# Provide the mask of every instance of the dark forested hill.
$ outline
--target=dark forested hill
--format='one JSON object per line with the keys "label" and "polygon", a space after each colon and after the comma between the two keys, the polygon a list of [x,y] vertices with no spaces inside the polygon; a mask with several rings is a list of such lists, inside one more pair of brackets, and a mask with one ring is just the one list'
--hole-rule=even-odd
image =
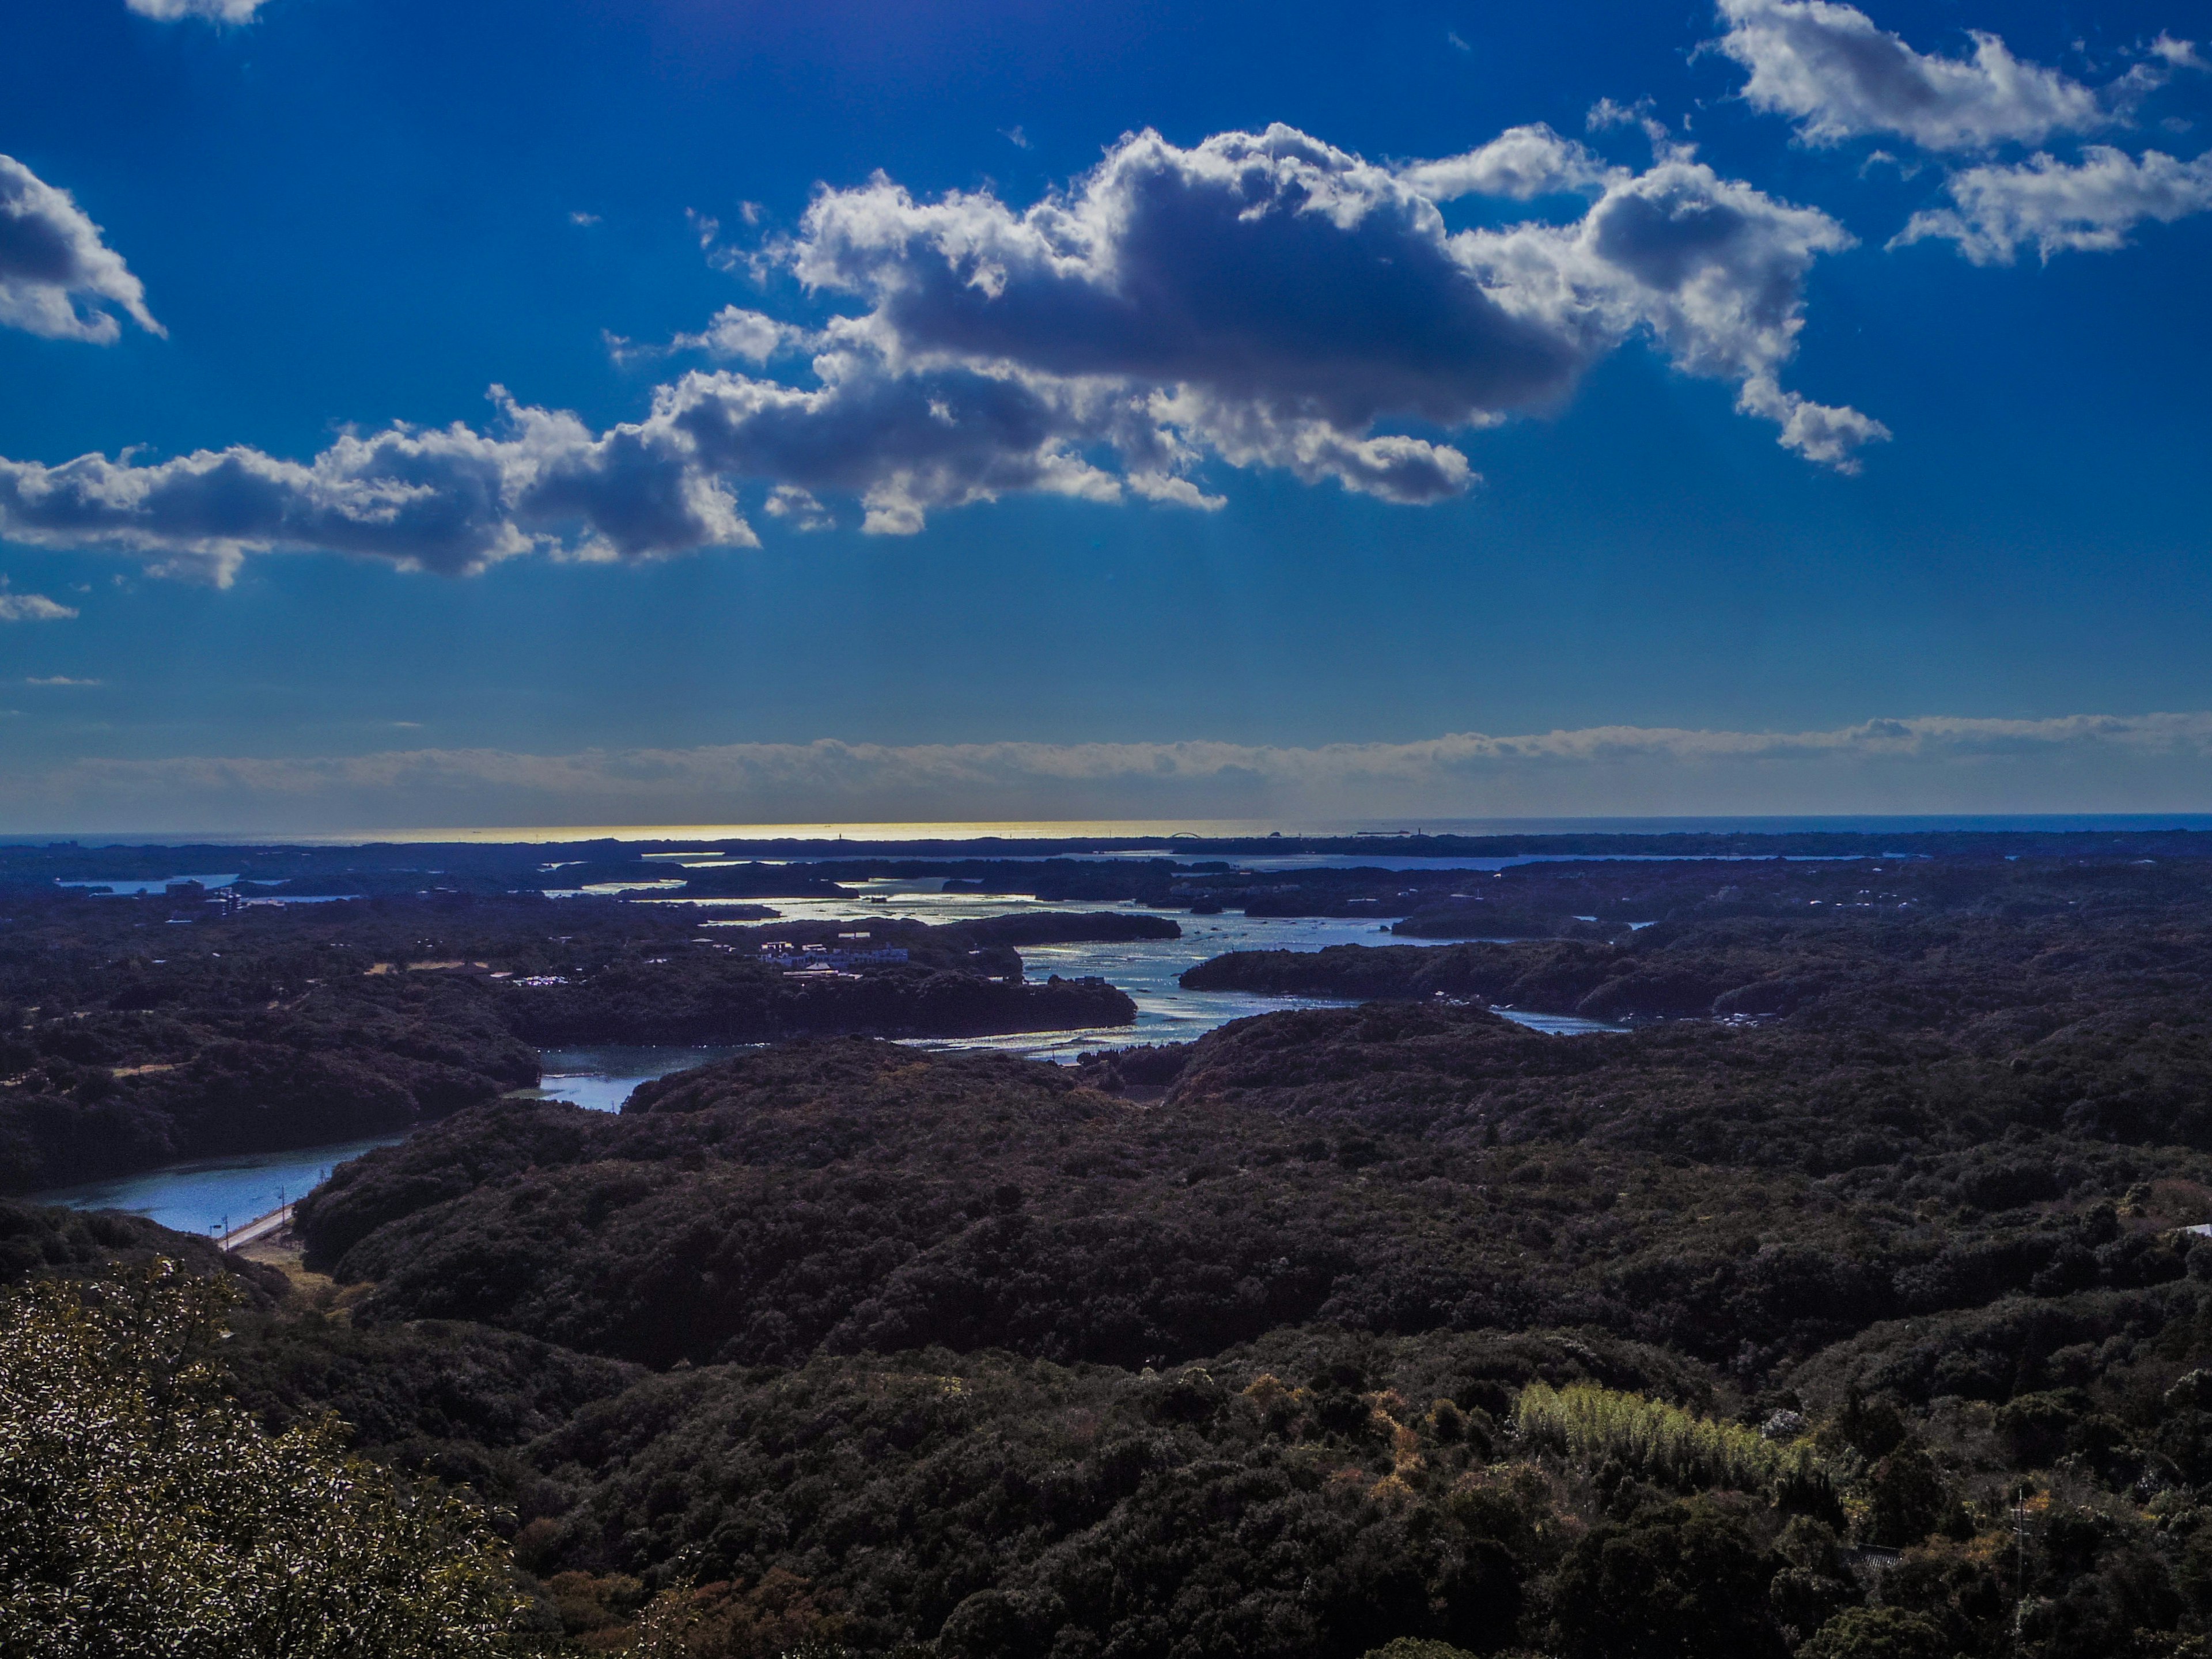
{"label": "dark forested hill", "polygon": [[[1283,1324],[1324,1321],[1381,1332],[1579,1322],[1720,1360],[1744,1348],[1797,1355],[1877,1320],[1978,1303],[2057,1274],[2127,1289],[2181,1275],[2173,1243],[2113,1219],[2112,1206],[2146,1178],[2212,1177],[2212,1162],[2037,1127],[2035,1097],[2008,1065],[1994,1068],[1983,1101],[1940,1051],[1815,1041],[1797,1048],[1766,1032],[1547,1038],[1474,1011],[1375,1008],[1244,1021],[1196,1045],[1166,1101],[1144,1108],[1081,1086],[1062,1069],[993,1056],[924,1056],[871,1042],[790,1045],[651,1085],[619,1119],[518,1102],[478,1111],[345,1168],[301,1209],[311,1260],[377,1285],[359,1317],[478,1319],[621,1358],[789,1364],[810,1352],[888,1351],[928,1342],[1140,1365],[1195,1358]],[[1945,1208],[1943,1224],[1901,1218],[1928,1202]]]}
{"label": "dark forested hill", "polygon": [[889,1036],[954,1036],[1116,1026],[1133,1023],[1137,1009],[1126,994],[1095,977],[1030,983],[1012,980],[903,963],[856,975],[814,978],[733,959],[690,963],[678,969],[666,963],[615,965],[581,982],[497,988],[494,993],[500,1018],[522,1038],[544,1045],[602,1042],[702,1045],[764,1042],[806,1034],[867,1032]]}
{"label": "dark forested hill", "polygon": [[[272,1426],[337,1410],[369,1455],[463,1484],[499,1507],[549,1645],[763,1659],[829,1649],[918,1659],[1353,1659],[1402,1639],[1388,1658],[2197,1659],[2212,1649],[2212,1241],[2189,1230],[2212,1221],[2212,920],[2202,869],[1995,856],[1858,872],[1790,864],[1625,874],[1550,866],[1521,890],[1540,915],[1602,877],[1637,915],[1578,904],[1595,936],[1223,958],[1193,981],[1368,999],[1238,1021],[1188,1045],[1098,1054],[1072,1067],[836,1036],[782,1042],[641,1087],[619,1115],[514,1097],[478,1100],[350,1165],[301,1204],[289,1295],[263,1285],[222,1353],[231,1388]],[[621,985],[646,1014],[754,971],[731,951],[580,939],[513,946],[516,973]],[[159,1245],[156,1229],[27,1211],[0,1228],[7,1273],[84,1274]],[[425,971],[349,976],[375,997],[461,995],[491,1011],[528,992]],[[1498,1018],[1488,1003],[1605,1015],[1626,1030],[1553,1037]],[[977,935],[919,948],[993,952],[1012,942]]]}
{"label": "dark forested hill", "polygon": [[1136,1011],[1125,994],[1097,980],[1026,981],[1017,945],[1072,939],[1176,937],[1176,923],[1152,915],[1036,912],[933,927],[909,921],[870,922],[871,944],[904,950],[908,960],[854,974],[788,975],[757,958],[763,941],[835,942],[836,922],[699,930],[697,914],[601,897],[550,902],[538,896],[408,895],[319,905],[237,907],[195,887],[134,897],[15,891],[0,914],[0,1192],[34,1190],[195,1158],[322,1145],[407,1131],[539,1081],[536,1043],[732,1044],[827,1032],[945,1036],[1126,1025]]}

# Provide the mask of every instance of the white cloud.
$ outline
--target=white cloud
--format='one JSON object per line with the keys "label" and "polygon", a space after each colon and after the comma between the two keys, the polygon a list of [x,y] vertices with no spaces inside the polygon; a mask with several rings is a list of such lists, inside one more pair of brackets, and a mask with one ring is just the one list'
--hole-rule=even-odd
{"label": "white cloud", "polygon": [[[2194,43],[2160,33],[2124,75],[2099,89],[2014,56],[2000,37],[1977,32],[1971,59],[1922,54],[1855,8],[1826,0],[1719,0],[1728,30],[1717,46],[1751,71],[1744,96],[1754,107],[1794,118],[1808,142],[1827,144],[1871,133],[1894,133],[1936,151],[1984,151],[2008,143],[2033,143],[2125,122],[2140,100],[2180,72],[2207,68]],[[2155,150],[2136,159],[2109,145],[2088,144],[2075,164],[2039,152],[2022,163],[1972,165],[1948,174],[1944,185],[1954,206],[1917,212],[1890,246],[1936,238],[1953,240],[1975,264],[2008,264],[2031,243],[2046,260],[2056,252],[2119,248],[2130,230],[2148,221],[2167,222],[2212,208],[2212,160],[2182,162]]]}
{"label": "white cloud", "polygon": [[192,18],[219,23],[239,24],[250,23],[266,0],[126,0],[127,9],[141,15],[164,21]]}
{"label": "white cloud", "polygon": [[44,677],[27,677],[23,683],[28,686],[54,688],[90,688],[101,686],[104,682],[97,678],[81,678],[58,675]]}
{"label": "white cloud", "polygon": [[1780,203],[1742,183],[1722,179],[1702,163],[1670,157],[1640,175],[1615,177],[1583,220],[1566,228],[1528,224],[1502,232],[1473,232],[1464,237],[1471,260],[1509,276],[1519,303],[1565,332],[1582,332],[1601,345],[1647,329],[1687,372],[1737,382],[1739,409],[1780,424],[1782,443],[1813,460],[1854,471],[1859,447],[1889,437],[1887,427],[1855,410],[1813,403],[1779,385],[1778,372],[1794,354],[1802,323],[1802,280],[1816,256],[1851,246],[1853,238],[1824,213]]}
{"label": "white cloud", "polygon": [[71,619],[80,615],[76,610],[38,594],[9,592],[7,579],[0,576],[0,622],[46,621]]}
{"label": "white cloud", "polygon": [[1875,720],[1832,730],[1778,733],[1610,726],[1513,736],[1460,733],[1414,743],[1286,747],[1201,741],[1057,745],[1016,743],[896,746],[829,742],[536,756],[495,750],[429,750],[309,759],[78,760],[43,773],[17,773],[0,793],[0,832],[175,829],[337,831],[459,824],[738,823],[1207,817],[1306,822],[1411,815],[1464,817],[1595,814],[2010,812],[2202,810],[2212,798],[2212,713],[2020,720],[1939,717]]}
{"label": "white cloud", "polygon": [[2185,163],[2154,149],[2136,159],[2110,146],[2091,145],[2079,164],[2065,164],[2041,153],[2020,165],[1982,166],[1955,173],[1945,186],[1956,206],[1917,213],[1892,246],[1937,238],[1954,240],[1966,258],[1979,264],[2012,264],[2020,248],[2033,244],[2045,260],[2063,251],[2109,251],[2124,246],[2128,233],[2146,222],[2168,222],[2212,209],[2212,152]]}
{"label": "white cloud", "polygon": [[2203,71],[2212,69],[2194,42],[2176,38],[2162,31],[2153,41],[2149,49],[2152,54],[2173,69]]}
{"label": "white cloud", "polygon": [[91,455],[57,465],[0,460],[0,535],[37,546],[107,548],[146,556],[162,571],[227,582],[245,554],[277,550],[334,551],[452,574],[468,574],[533,549],[587,559],[640,558],[708,545],[751,545],[754,539],[721,484],[698,467],[684,438],[665,422],[617,426],[595,437],[571,416],[516,405],[497,391],[508,431],[496,438],[457,425],[442,429],[392,428],[365,437],[348,434],[307,464],[283,461],[242,447],[147,463]]}
{"label": "white cloud", "polygon": [[68,192],[47,185],[16,160],[0,154],[0,326],[10,326],[45,337],[105,344],[118,339],[121,329],[111,305],[151,333],[165,332],[144,305],[143,285],[118,255],[103,245],[99,228],[80,210]]}
{"label": "white cloud", "polygon": [[1496,139],[1462,155],[1412,165],[1400,171],[1401,180],[1415,193],[1437,203],[1471,196],[1527,201],[1543,195],[1566,192],[1598,192],[1615,173],[1581,144],[1561,137],[1547,125],[1540,123],[1510,129]]}
{"label": "white cloud", "polygon": [[697,333],[678,333],[672,342],[672,349],[702,350],[718,358],[745,360],[763,364],[773,357],[805,350],[817,342],[818,336],[756,311],[729,305],[714,315],[705,330]]}
{"label": "white cloud", "polygon": [[793,485],[777,485],[769,493],[763,508],[771,516],[785,522],[795,530],[810,532],[833,527],[834,520],[823,505],[811,492]]}
{"label": "white cloud", "polygon": [[[1815,210],[1790,207],[1672,153],[1644,174],[1607,168],[1546,128],[1521,128],[1468,155],[1388,170],[1282,125],[1182,149],[1148,131],[1127,137],[1071,190],[1019,212],[981,192],[919,202],[886,178],[816,198],[787,257],[804,283],[862,300],[868,315],[831,328],[831,383],[844,392],[946,374],[983,375],[1052,410],[1068,441],[1113,447],[1129,471],[1180,477],[1207,453],[1408,502],[1458,494],[1474,477],[1459,452],[1428,439],[1376,434],[1385,421],[1469,428],[1561,402],[1589,365],[1638,332],[1655,336],[1686,370],[1759,383],[1745,406],[1766,414],[1793,402],[1765,384],[1795,349],[1804,273],[1814,256],[1850,245],[1841,228]],[[1479,190],[1515,198],[1577,188],[1598,198],[1575,223],[1449,234],[1436,202]]]}
{"label": "white cloud", "polygon": [[1602,97],[1586,112],[1585,128],[1593,132],[1620,127],[1637,127],[1651,144],[1655,159],[1692,159],[1694,148],[1676,145],[1668,127],[1654,115],[1654,101],[1647,97],[1631,106],[1623,106],[1609,97]]}
{"label": "white cloud", "polygon": [[824,343],[823,337],[754,310],[727,304],[699,331],[677,333],[664,345],[644,345],[610,331],[604,334],[611,358],[618,365],[659,361],[680,353],[701,353],[722,361],[744,361],[759,364],[777,357],[790,357],[819,349]]}
{"label": "white cloud", "polygon": [[[1460,495],[1476,481],[1466,455],[1440,435],[1559,407],[1592,363],[1636,337],[1651,339],[1685,372],[1734,382],[1743,410],[1776,422],[1787,447],[1848,470],[1857,446],[1887,434],[1856,411],[1809,403],[1779,384],[1802,325],[1803,280],[1814,259],[1852,240],[1825,214],[1780,202],[1672,150],[1645,173],[1607,168],[1546,128],[1522,128],[1462,156],[1389,169],[1279,125],[1182,149],[1148,131],[1127,137],[1072,187],[1020,211],[981,191],[920,201],[886,178],[817,194],[795,236],[772,252],[809,290],[859,303],[813,333],[735,306],[676,344],[753,362],[809,351],[809,381],[695,371],[656,389],[649,416],[595,435],[574,416],[505,401],[503,433],[404,428],[344,439],[306,464],[236,448],[156,462],[89,456],[57,466],[0,460],[0,534],[48,546],[106,546],[223,579],[246,552],[316,548],[459,574],[529,550],[629,558],[753,540],[725,480],[858,501],[865,532],[911,534],[935,511],[1023,492],[1219,506],[1193,475],[1206,463],[1276,470],[1403,504]],[[1436,203],[1479,189],[1510,200],[1571,187],[1593,198],[1576,221],[1450,233]]]}
{"label": "white cloud", "polygon": [[[1821,0],[1719,0],[1727,32],[1716,45],[1751,72],[1743,96],[1757,109],[1792,118],[1808,142],[1826,145],[1873,133],[1897,134],[1933,151],[1978,150],[2008,142],[2039,143],[2054,133],[2089,131],[2112,122],[2115,113],[2097,91],[2056,70],[2018,59],[1995,34],[1975,32],[1971,58],[1920,53],[1853,6]],[[2122,98],[2144,89],[2142,76],[2118,83],[2112,95]]]}

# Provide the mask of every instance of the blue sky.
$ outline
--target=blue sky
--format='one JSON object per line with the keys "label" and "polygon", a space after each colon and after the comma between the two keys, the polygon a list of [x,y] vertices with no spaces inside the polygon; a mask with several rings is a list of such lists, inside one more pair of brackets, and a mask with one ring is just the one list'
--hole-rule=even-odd
{"label": "blue sky", "polygon": [[2212,805],[2208,478],[2212,76],[2174,4],[1650,5],[746,5],[682,0],[427,6],[401,0],[5,0],[0,9],[0,830],[338,828],[425,823],[1595,811],[2177,811]]}

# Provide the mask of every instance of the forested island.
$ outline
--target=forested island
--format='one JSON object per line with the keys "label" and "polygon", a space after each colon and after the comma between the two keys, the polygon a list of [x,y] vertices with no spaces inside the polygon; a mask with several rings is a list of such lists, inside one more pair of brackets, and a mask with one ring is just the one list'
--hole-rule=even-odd
{"label": "forested island", "polygon": [[[1160,906],[1376,901],[1401,939],[1498,908],[1541,925],[1498,940],[1234,955],[1193,969],[1196,982],[1358,1000],[1238,1020],[1193,1043],[1096,1052],[1078,1066],[921,1050],[862,1034],[800,1036],[644,1085],[616,1115],[486,1089],[337,1174],[295,1210],[295,1235],[249,1260],[124,1218],[0,1205],[0,1270],[29,1287],[122,1283],[160,1256],[233,1291],[215,1364],[225,1396],[271,1435],[338,1415],[374,1477],[477,1504],[480,1556],[508,1577],[507,1644],[543,1652],[1285,1659],[1448,1659],[1455,1652],[1581,1658],[2180,1659],[2212,1643],[2212,1240],[2190,1230],[2212,1221],[2212,864],[2168,836],[2094,844],[2002,838],[1805,861],[1541,864],[1490,872],[1243,871],[1227,849],[1178,851]],[[650,902],[484,896],[438,933],[402,906],[337,1005],[387,1054],[380,998],[481,1033],[486,1062],[518,1042],[516,977],[633,984],[619,1018],[690,1018],[784,923],[680,933]],[[915,932],[902,973],[972,976],[1024,942],[983,932]],[[545,907],[625,917],[561,943],[482,920]],[[33,996],[10,980],[20,1043],[89,983],[58,973]],[[1619,1030],[1550,1036],[1493,1013],[1504,1004],[1611,1021]],[[229,1018],[272,1016],[262,980],[240,981]],[[1069,886],[1144,861],[1067,860]],[[74,1025],[170,1017],[155,1006],[89,1012]]]}
{"label": "forested island", "polygon": [[1097,980],[1026,980],[1017,945],[1093,938],[1175,937],[1174,921],[1150,915],[1036,913],[946,927],[871,920],[866,945],[905,958],[852,972],[791,973],[763,960],[763,944],[841,944],[841,924],[764,922],[760,911],[715,912],[709,928],[696,912],[613,897],[427,891],[309,904],[245,903],[194,884],[121,897],[24,882],[0,886],[0,1192],[31,1191],[196,1158],[323,1145],[404,1132],[539,1082],[538,1045],[599,1042],[728,1046],[829,1032],[931,1037],[1113,1027],[1135,1017],[1126,994]]}

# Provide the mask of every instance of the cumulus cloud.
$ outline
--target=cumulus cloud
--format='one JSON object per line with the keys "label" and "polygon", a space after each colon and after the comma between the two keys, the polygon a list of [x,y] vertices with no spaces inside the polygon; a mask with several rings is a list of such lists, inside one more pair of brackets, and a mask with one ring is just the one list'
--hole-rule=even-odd
{"label": "cumulus cloud", "polygon": [[40,594],[9,592],[7,579],[0,576],[0,623],[74,619],[79,614],[77,611]]}
{"label": "cumulus cloud", "polygon": [[763,364],[771,358],[806,349],[817,338],[807,331],[760,313],[731,305],[718,312],[702,332],[678,334],[672,342],[672,349],[702,351],[721,359],[739,359]]}
{"label": "cumulus cloud", "polygon": [[[1777,382],[1802,325],[1802,279],[1813,259],[1851,240],[1826,215],[1783,204],[1674,153],[1643,173],[1610,167],[1544,126],[1520,127],[1466,155],[1388,168],[1281,125],[1181,148],[1149,131],[1128,136],[1072,188],[1022,210],[981,191],[920,201],[887,178],[817,195],[782,257],[806,288],[863,306],[821,335],[813,392],[732,380],[687,393],[724,423],[702,452],[748,451],[773,434],[787,483],[863,493],[877,529],[907,528],[929,509],[1024,487],[1109,498],[1124,491],[1206,504],[1189,474],[1206,459],[1273,468],[1397,501],[1431,501],[1464,491],[1474,473],[1457,448],[1389,424],[1465,430],[1559,404],[1592,362],[1638,333],[1655,338],[1686,370],[1736,380],[1747,409],[1802,431],[1802,403]],[[1450,233],[1437,204],[1471,193],[1519,201],[1566,191],[1594,198],[1573,222]],[[1840,410],[1822,433],[1795,446],[1835,463],[1879,427]]]}
{"label": "cumulus cloud", "polygon": [[258,11],[268,0],[126,0],[128,9],[141,15],[164,21],[193,18],[217,23],[242,24],[252,21]]}
{"label": "cumulus cloud", "polygon": [[2054,133],[2090,131],[2115,119],[2113,104],[2147,88],[2144,75],[2124,77],[2105,94],[2056,70],[2019,59],[1996,34],[1975,32],[1971,58],[1921,53],[1853,6],[1821,0],[1720,0],[1719,11],[1728,27],[1717,47],[1750,72],[1744,95],[1753,108],[1792,118],[1807,142],[1825,145],[1875,133],[1896,134],[1935,151],[1972,151],[2009,142],[2040,143]]}
{"label": "cumulus cloud", "polygon": [[105,344],[117,340],[121,329],[112,306],[143,328],[157,335],[165,332],[145,307],[143,285],[120,257],[103,244],[99,228],[76,205],[68,191],[49,185],[14,158],[0,154],[0,324],[45,337]]}
{"label": "cumulus cloud", "polygon": [[2146,222],[2168,222],[2212,209],[2212,152],[2185,163],[2154,149],[2136,159],[2110,146],[2091,145],[2079,164],[2066,164],[2042,153],[2019,165],[1986,165],[1954,173],[1945,184],[1955,206],[1917,212],[1891,246],[1931,239],[1953,240],[1967,258],[1979,264],[2012,264],[2021,248],[2033,244],[2045,261],[2060,251],[2111,251],[2124,246],[2128,233]]}
{"label": "cumulus cloud", "polygon": [[1526,201],[1548,194],[1600,191],[1614,172],[1580,143],[1563,138],[1547,125],[1540,123],[1510,129],[1496,139],[1460,156],[1413,164],[1401,170],[1400,178],[1415,193],[1437,203],[1471,196]]}
{"label": "cumulus cloud", "polygon": [[493,437],[458,424],[441,429],[393,428],[367,436],[348,434],[307,464],[280,460],[243,447],[146,463],[91,455],[57,465],[0,460],[0,532],[20,543],[57,547],[96,546],[147,555],[161,570],[227,582],[246,552],[314,549],[392,561],[405,567],[466,574],[522,552],[545,549],[582,558],[638,558],[713,544],[750,545],[754,539],[720,483],[700,469],[681,435],[664,424],[621,425],[595,436],[571,416],[520,406],[499,394],[507,431]]}
{"label": "cumulus cloud", "polygon": [[10,779],[0,831],[176,828],[352,830],[455,824],[652,823],[708,824],[1079,819],[1245,818],[1285,827],[1356,818],[1750,812],[1866,812],[2163,811],[2203,801],[2212,781],[2212,713],[2017,720],[1936,717],[1875,720],[1837,729],[1784,733],[1611,726],[1514,736],[1459,733],[1413,743],[1287,747],[1200,741],[1056,745],[1017,743],[896,746],[830,742],[532,756],[498,750],[421,750],[336,758],[86,759]]}
{"label": "cumulus cloud", "polygon": [[[1780,202],[1671,149],[1645,172],[1608,167],[1544,127],[1521,128],[1462,156],[1389,168],[1280,125],[1181,148],[1149,131],[1127,137],[1072,187],[1020,210],[983,191],[921,201],[885,177],[817,194],[795,234],[770,254],[812,293],[855,308],[812,331],[734,306],[675,345],[753,365],[811,353],[799,376],[696,370],[657,389],[648,417],[595,435],[572,416],[503,401],[503,432],[402,428],[343,440],[307,464],[234,448],[160,462],[88,457],[58,466],[0,461],[0,533],[48,545],[106,545],[222,576],[247,551],[312,547],[461,574],[532,549],[627,558],[753,540],[726,481],[766,485],[777,518],[811,525],[825,497],[857,498],[866,532],[910,534],[933,512],[1021,491],[1218,507],[1195,476],[1208,463],[1271,469],[1400,503],[1435,502],[1476,482],[1468,458],[1443,435],[1559,406],[1592,363],[1633,337],[1650,338],[1686,372],[1734,382],[1743,410],[1777,422],[1787,447],[1842,469],[1884,428],[1857,411],[1810,403],[1779,383],[1802,324],[1804,277],[1814,258],[1851,244],[1826,215]],[[1568,190],[1588,198],[1575,220],[1451,233],[1437,203],[1477,191],[1514,201]]]}
{"label": "cumulus cloud", "polygon": [[[2207,68],[2194,43],[2161,32],[2124,75],[2098,88],[2014,57],[1999,36],[1976,32],[1972,58],[1921,54],[1854,7],[1823,0],[1719,0],[1728,30],[1716,46],[1751,71],[1744,96],[1754,107],[1793,118],[1807,141],[1828,144],[1872,133],[1898,134],[1932,151],[1969,152],[2083,133],[2125,121],[2141,100],[2179,73]],[[1946,238],[1976,264],[2011,264],[2021,247],[2033,244],[2045,260],[2059,251],[2111,250],[2124,246],[2128,231],[2148,221],[2167,222],[2212,208],[2212,161],[2182,161],[2154,150],[2136,159],[2107,144],[2089,144],[2073,164],[2041,152],[2018,164],[1967,166],[1944,181],[1954,206],[1917,212],[1889,246]]]}

